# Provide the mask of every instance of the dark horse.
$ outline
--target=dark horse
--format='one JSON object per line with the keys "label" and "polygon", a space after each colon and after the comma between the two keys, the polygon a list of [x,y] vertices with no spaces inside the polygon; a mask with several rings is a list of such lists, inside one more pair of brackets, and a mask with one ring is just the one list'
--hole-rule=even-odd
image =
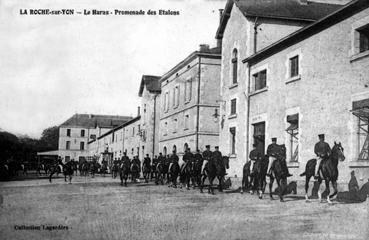
{"label": "dark horse", "polygon": [[184,187],[183,186],[184,184],[188,191],[190,188],[190,182],[192,175],[192,167],[193,163],[192,161],[188,161],[183,167],[180,172],[180,180],[181,184],[180,188]]}
{"label": "dark horse", "polygon": [[156,167],[156,176],[155,183],[158,185],[160,181],[162,185],[164,184],[165,168],[164,164],[160,162],[159,162]]}
{"label": "dark horse", "polygon": [[115,179],[117,177],[121,163],[121,160],[115,160],[113,163],[112,167],[111,168],[112,178]]}
{"label": "dark horse", "polygon": [[[250,169],[251,165],[251,161],[247,161],[249,162],[246,162],[243,168],[243,176],[242,180],[241,191],[239,192],[243,193],[243,191],[247,190],[252,188],[254,177],[254,173],[252,176],[251,173]],[[256,164],[254,164],[253,169],[255,165]]]}
{"label": "dark horse", "polygon": [[69,178],[69,183],[71,183],[72,178],[74,171],[74,167],[75,167],[72,161],[70,161],[64,164],[61,160],[58,160],[58,163],[59,165],[55,165],[49,169],[51,169],[49,180],[50,184],[52,181],[52,175],[58,172],[60,170],[58,170],[60,164],[62,166],[62,170],[64,177],[66,183],[67,181],[66,177],[68,176]]}
{"label": "dark horse", "polygon": [[123,161],[119,167],[119,172],[121,183],[121,185],[127,186],[127,180],[130,173],[130,167],[131,169],[130,162],[128,161]]}
{"label": "dark horse", "polygon": [[229,157],[225,156],[224,155],[220,161],[218,161],[208,162],[206,166],[205,165],[204,175],[202,176],[200,188],[200,192],[202,193],[204,184],[206,178],[208,178],[209,184],[208,189],[208,193],[214,194],[214,191],[212,186],[214,180],[217,176],[219,184],[218,188],[221,193],[223,191],[223,187],[224,177],[226,175],[226,171],[229,167]]}
{"label": "dark horse", "polygon": [[132,162],[131,169],[131,178],[132,182],[137,182],[137,178],[138,180],[140,176],[140,168],[139,164],[134,162],[133,164]]}
{"label": "dark horse", "polygon": [[266,177],[268,165],[269,161],[267,156],[265,156],[260,159],[256,161],[255,161],[253,169],[254,173],[253,181],[252,184],[251,189],[251,193],[252,193],[257,190],[259,195],[259,199],[261,199],[267,183],[266,181]]}
{"label": "dark horse", "polygon": [[201,170],[203,162],[202,160],[194,159],[196,160],[192,163],[191,170],[191,179],[193,186],[194,189],[195,187],[196,186],[200,186],[201,184]]}
{"label": "dark horse", "polygon": [[171,186],[175,188],[177,187],[177,179],[179,175],[180,171],[180,167],[178,163],[176,162],[174,162],[170,167],[168,174],[169,184],[168,188],[169,187],[171,187]]}
{"label": "dark horse", "polygon": [[[323,180],[325,181],[327,196],[327,203],[331,203],[330,199],[336,195],[338,191],[337,187],[338,171],[338,161],[345,161],[344,150],[341,144],[334,142],[334,147],[332,148],[332,152],[328,159],[322,160],[319,170],[321,171],[323,179],[319,177],[318,180],[319,187]],[[309,201],[308,194],[309,182],[311,177],[315,175],[316,159],[312,159],[307,162],[304,174],[303,172],[300,176],[306,176],[305,189],[306,194],[305,195],[306,201]],[[329,186],[330,181],[331,182],[334,190],[333,194],[329,195],[330,191]],[[318,195],[320,202],[321,200],[321,193],[319,190]]]}
{"label": "dark horse", "polygon": [[142,171],[145,182],[146,183],[148,183],[150,178],[151,171],[151,167],[150,163],[146,163],[144,162],[142,167]]}

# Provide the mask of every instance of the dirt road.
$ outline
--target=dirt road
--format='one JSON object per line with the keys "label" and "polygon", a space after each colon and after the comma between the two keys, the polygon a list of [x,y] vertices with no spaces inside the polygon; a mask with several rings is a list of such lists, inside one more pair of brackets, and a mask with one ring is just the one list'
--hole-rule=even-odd
{"label": "dirt road", "polygon": [[214,195],[200,194],[198,190],[180,190],[152,184],[138,184],[125,187],[120,187],[118,181],[107,177],[88,178],[76,177],[73,184],[65,184],[63,179],[55,179],[51,185],[46,179],[8,182],[0,182],[0,239],[141,239],[279,239],[340,239],[344,240],[353,239],[369,239],[368,231],[369,225],[368,202],[357,204],[348,204],[336,203],[332,205],[318,203],[316,199],[309,203],[304,202],[302,193],[285,198],[287,202],[271,201],[267,195],[262,201],[253,195],[230,191]]}

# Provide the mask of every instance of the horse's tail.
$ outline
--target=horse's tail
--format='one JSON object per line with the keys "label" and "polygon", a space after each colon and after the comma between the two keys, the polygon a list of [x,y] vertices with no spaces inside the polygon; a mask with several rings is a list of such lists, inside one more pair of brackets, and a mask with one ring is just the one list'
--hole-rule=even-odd
{"label": "horse's tail", "polygon": [[306,175],[306,172],[302,172],[304,173],[300,174],[301,177]]}

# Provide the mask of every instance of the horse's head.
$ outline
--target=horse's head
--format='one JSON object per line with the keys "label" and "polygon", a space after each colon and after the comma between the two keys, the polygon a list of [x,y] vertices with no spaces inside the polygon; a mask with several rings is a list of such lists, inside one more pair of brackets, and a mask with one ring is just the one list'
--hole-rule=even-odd
{"label": "horse's head", "polygon": [[223,159],[223,163],[226,169],[229,169],[229,157],[227,156],[223,156],[222,159]]}
{"label": "horse's head", "polygon": [[344,149],[341,144],[341,142],[338,143],[334,142],[334,147],[332,149],[332,155],[338,157],[336,158],[340,161],[344,161],[345,159],[344,153]]}

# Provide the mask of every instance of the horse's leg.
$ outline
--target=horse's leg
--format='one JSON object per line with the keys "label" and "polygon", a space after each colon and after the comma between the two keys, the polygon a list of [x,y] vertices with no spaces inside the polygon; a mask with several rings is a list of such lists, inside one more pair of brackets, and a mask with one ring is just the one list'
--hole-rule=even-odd
{"label": "horse's leg", "polygon": [[209,181],[208,192],[210,194],[214,194],[212,184],[213,186],[213,183],[214,177],[209,177]]}
{"label": "horse's leg", "polygon": [[305,198],[306,202],[309,202],[310,201],[308,196],[309,184],[310,179],[312,176],[307,174],[306,176],[305,189]]}
{"label": "horse's leg", "polygon": [[273,200],[274,200],[273,196],[272,192],[273,193],[272,189],[274,181],[275,180],[274,177],[271,176],[270,178],[269,187],[269,191],[270,199]]}
{"label": "horse's leg", "polygon": [[279,195],[281,203],[282,202],[284,202],[283,196],[285,192],[286,188],[286,184],[287,180],[288,179],[284,178],[282,179],[281,180],[280,190]]}
{"label": "horse's leg", "polygon": [[336,196],[337,192],[338,194],[337,181],[332,181],[332,185],[334,190],[333,194],[330,195],[329,198],[334,198],[332,197]]}
{"label": "horse's leg", "polygon": [[325,191],[327,192],[327,201],[329,204],[333,204],[332,203],[330,199],[330,194],[329,196],[330,192],[330,185],[329,187],[330,180],[326,179],[325,178],[325,183],[326,187]]}
{"label": "horse's leg", "polygon": [[52,171],[51,172],[49,177],[49,181],[51,184],[52,180],[50,179],[52,179],[52,175],[56,172]]}
{"label": "horse's leg", "polygon": [[223,192],[223,185],[222,187],[223,183],[223,177],[222,176],[218,176],[219,188],[218,186],[219,192]]}
{"label": "horse's leg", "polygon": [[322,182],[322,181],[319,177],[318,182],[318,198],[320,203],[322,200],[322,194],[320,188],[320,186]]}
{"label": "horse's leg", "polygon": [[200,188],[200,193],[203,193],[203,188],[206,177],[206,175],[203,175],[201,179]]}

